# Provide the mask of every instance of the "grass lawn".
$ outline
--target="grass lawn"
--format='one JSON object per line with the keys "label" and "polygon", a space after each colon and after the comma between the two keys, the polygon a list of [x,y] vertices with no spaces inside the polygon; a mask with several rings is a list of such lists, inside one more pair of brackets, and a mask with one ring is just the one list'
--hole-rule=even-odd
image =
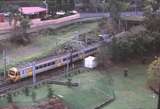
{"label": "grass lawn", "polygon": [[146,72],[147,66],[139,65],[130,65],[128,66],[129,70],[129,74],[128,77],[125,78],[122,73],[123,69],[119,67],[115,67],[109,70],[108,72],[112,78],[114,83],[114,87],[116,98],[116,100],[109,105],[103,108],[104,109],[156,109],[157,104],[157,97],[155,98],[153,98],[153,93],[147,89],[146,83],[147,79],[147,75]]}
{"label": "grass lawn", "polygon": [[[98,105],[99,105],[105,101],[107,97],[112,97],[113,95],[112,89],[109,83],[109,81],[110,79],[105,76],[101,74],[97,73],[97,71],[86,71],[81,74],[77,75],[72,78],[74,82],[79,82],[81,86],[77,87],[71,87],[55,85],[51,85],[54,91],[54,92],[57,96],[61,96],[64,101],[73,109],[92,109]],[[30,96],[28,97],[27,97],[22,93],[14,97],[13,100],[20,105],[32,105],[32,100]],[[40,100],[45,99],[45,98],[47,95],[47,88],[48,87],[44,86],[37,89],[34,89],[37,95],[37,101]],[[4,98],[0,100],[0,106],[5,105],[6,105],[6,98],[5,100]],[[64,78],[62,78],[62,80],[67,80]]]}
{"label": "grass lawn", "polygon": [[[79,82],[81,86],[77,87],[68,88],[67,86],[51,85],[53,89],[55,94],[62,97],[63,100],[73,109],[92,109],[98,105],[102,103],[103,103],[107,96],[113,97],[113,88],[115,93],[116,98],[113,102],[106,106],[102,108],[105,109],[156,109],[157,97],[153,98],[153,94],[154,95],[151,91],[147,89],[146,84],[147,75],[146,74],[146,68],[148,67],[138,64],[136,65],[128,65],[129,72],[128,73],[128,77],[124,77],[123,72],[123,68],[121,67],[116,66],[102,73],[96,70],[88,70],[90,71],[85,70],[80,74],[72,77],[73,82]],[[32,101],[31,97],[26,97],[25,95],[21,94],[21,95],[14,97],[14,101],[21,105],[31,105]],[[34,90],[37,92],[37,100],[41,100],[46,98],[47,92],[47,87],[45,86]],[[0,105],[5,104],[6,104],[5,99],[1,99],[0,101]],[[67,80],[64,78],[62,78],[62,80]]]}

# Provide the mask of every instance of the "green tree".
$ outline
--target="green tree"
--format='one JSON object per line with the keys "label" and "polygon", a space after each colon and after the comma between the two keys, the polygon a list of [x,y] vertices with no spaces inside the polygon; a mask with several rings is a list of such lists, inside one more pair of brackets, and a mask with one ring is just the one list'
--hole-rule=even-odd
{"label": "green tree", "polygon": [[30,92],[28,87],[27,86],[24,90],[24,92],[26,96],[30,96],[29,95]]}
{"label": "green tree", "polygon": [[144,8],[145,10],[148,9],[152,12],[156,12],[160,7],[160,1],[158,0],[146,0],[142,1],[144,2]]}
{"label": "green tree", "polygon": [[48,92],[47,96],[48,98],[52,98],[54,94],[54,92],[51,86],[49,84],[47,87]]}
{"label": "green tree", "polygon": [[11,94],[7,94],[7,99],[8,103],[12,103],[13,102],[12,95]]}
{"label": "green tree", "polygon": [[72,79],[70,78],[68,78],[67,84],[70,88],[72,85]]}
{"label": "green tree", "polygon": [[149,31],[154,32],[160,32],[160,26],[156,26],[159,25],[160,25],[160,15],[158,15],[148,14],[148,16],[147,14],[144,22],[145,26]]}
{"label": "green tree", "polygon": [[14,5],[10,4],[10,5],[7,6],[6,4],[5,10],[9,12],[9,25],[12,25],[12,23],[10,22],[14,21],[14,24],[13,25],[15,30],[17,23],[17,21],[19,20],[19,16],[18,12],[19,14],[18,10],[19,6],[18,5]]}
{"label": "green tree", "polygon": [[30,19],[27,17],[22,17],[20,21],[20,29],[22,40],[22,41],[27,42],[29,42],[29,40],[28,36],[27,31],[30,27]]}
{"label": "green tree", "polygon": [[109,49],[114,60],[118,61],[123,60],[125,60],[131,58],[138,58],[136,57],[142,58],[142,57],[152,53],[156,50],[158,49],[159,51],[159,45],[160,41],[158,35],[154,35],[150,33],[150,34],[145,31],[141,31],[137,33],[128,32],[124,32],[114,36],[110,45],[109,44]]}
{"label": "green tree", "polygon": [[27,29],[31,28],[30,27],[30,21],[29,17],[21,17],[20,24],[20,28],[22,29],[22,33],[25,34],[27,33]]}
{"label": "green tree", "polygon": [[17,28],[17,29],[13,31],[13,34],[12,41],[17,43],[20,44],[26,44],[30,42],[30,39],[29,39],[27,31],[30,27],[30,19],[27,17],[20,16],[19,18],[20,24]]}
{"label": "green tree", "polygon": [[33,103],[34,102],[36,101],[36,96],[37,96],[35,91],[33,91],[31,95]]}
{"label": "green tree", "polygon": [[0,11],[2,11],[4,7],[4,0],[1,0],[0,3]]}
{"label": "green tree", "polygon": [[120,18],[120,13],[128,8],[127,2],[120,0],[108,0],[107,4],[110,14],[111,19],[112,17],[112,22],[114,26],[114,29],[118,31],[119,31],[120,27],[120,22],[121,16]]}

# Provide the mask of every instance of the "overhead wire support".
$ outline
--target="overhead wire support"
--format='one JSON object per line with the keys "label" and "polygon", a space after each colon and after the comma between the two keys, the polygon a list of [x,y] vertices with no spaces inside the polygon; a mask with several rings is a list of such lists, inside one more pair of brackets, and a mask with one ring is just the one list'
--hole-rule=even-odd
{"label": "overhead wire support", "polygon": [[6,49],[4,49],[3,52],[3,56],[4,68],[4,80],[6,77],[7,66],[6,57]]}
{"label": "overhead wire support", "polygon": [[36,83],[36,77],[35,66],[35,62],[32,63],[32,68],[33,80],[33,85],[37,84]]}

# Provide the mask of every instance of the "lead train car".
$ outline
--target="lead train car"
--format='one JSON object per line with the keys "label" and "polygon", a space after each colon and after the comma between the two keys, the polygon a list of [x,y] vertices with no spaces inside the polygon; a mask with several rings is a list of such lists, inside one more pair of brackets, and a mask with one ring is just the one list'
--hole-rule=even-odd
{"label": "lead train car", "polygon": [[[82,59],[88,56],[92,55],[96,53],[99,46],[99,44],[95,44],[91,46],[89,46],[83,49],[72,53],[72,56],[71,53],[67,53],[64,55],[51,57],[40,60],[34,63],[35,67],[34,66],[35,70],[36,75],[37,74],[42,73],[49,70],[65,65],[69,63],[70,63],[71,59],[71,55],[72,57],[72,62],[74,62],[78,60]],[[32,65],[28,66],[15,67],[10,68],[8,72],[8,79],[14,82],[15,82],[24,78],[31,77],[33,73],[33,69]]]}

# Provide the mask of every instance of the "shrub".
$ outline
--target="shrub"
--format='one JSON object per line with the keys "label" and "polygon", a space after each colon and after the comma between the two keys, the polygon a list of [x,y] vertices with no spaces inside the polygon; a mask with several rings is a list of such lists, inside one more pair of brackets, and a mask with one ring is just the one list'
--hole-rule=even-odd
{"label": "shrub", "polygon": [[145,32],[140,32],[135,34],[129,33],[128,34],[124,34],[121,36],[116,36],[112,39],[112,43],[109,45],[109,49],[111,53],[112,57],[113,60],[124,61],[130,58],[142,57],[152,53],[154,53],[160,49],[160,33],[155,32],[151,33],[144,31]]}

